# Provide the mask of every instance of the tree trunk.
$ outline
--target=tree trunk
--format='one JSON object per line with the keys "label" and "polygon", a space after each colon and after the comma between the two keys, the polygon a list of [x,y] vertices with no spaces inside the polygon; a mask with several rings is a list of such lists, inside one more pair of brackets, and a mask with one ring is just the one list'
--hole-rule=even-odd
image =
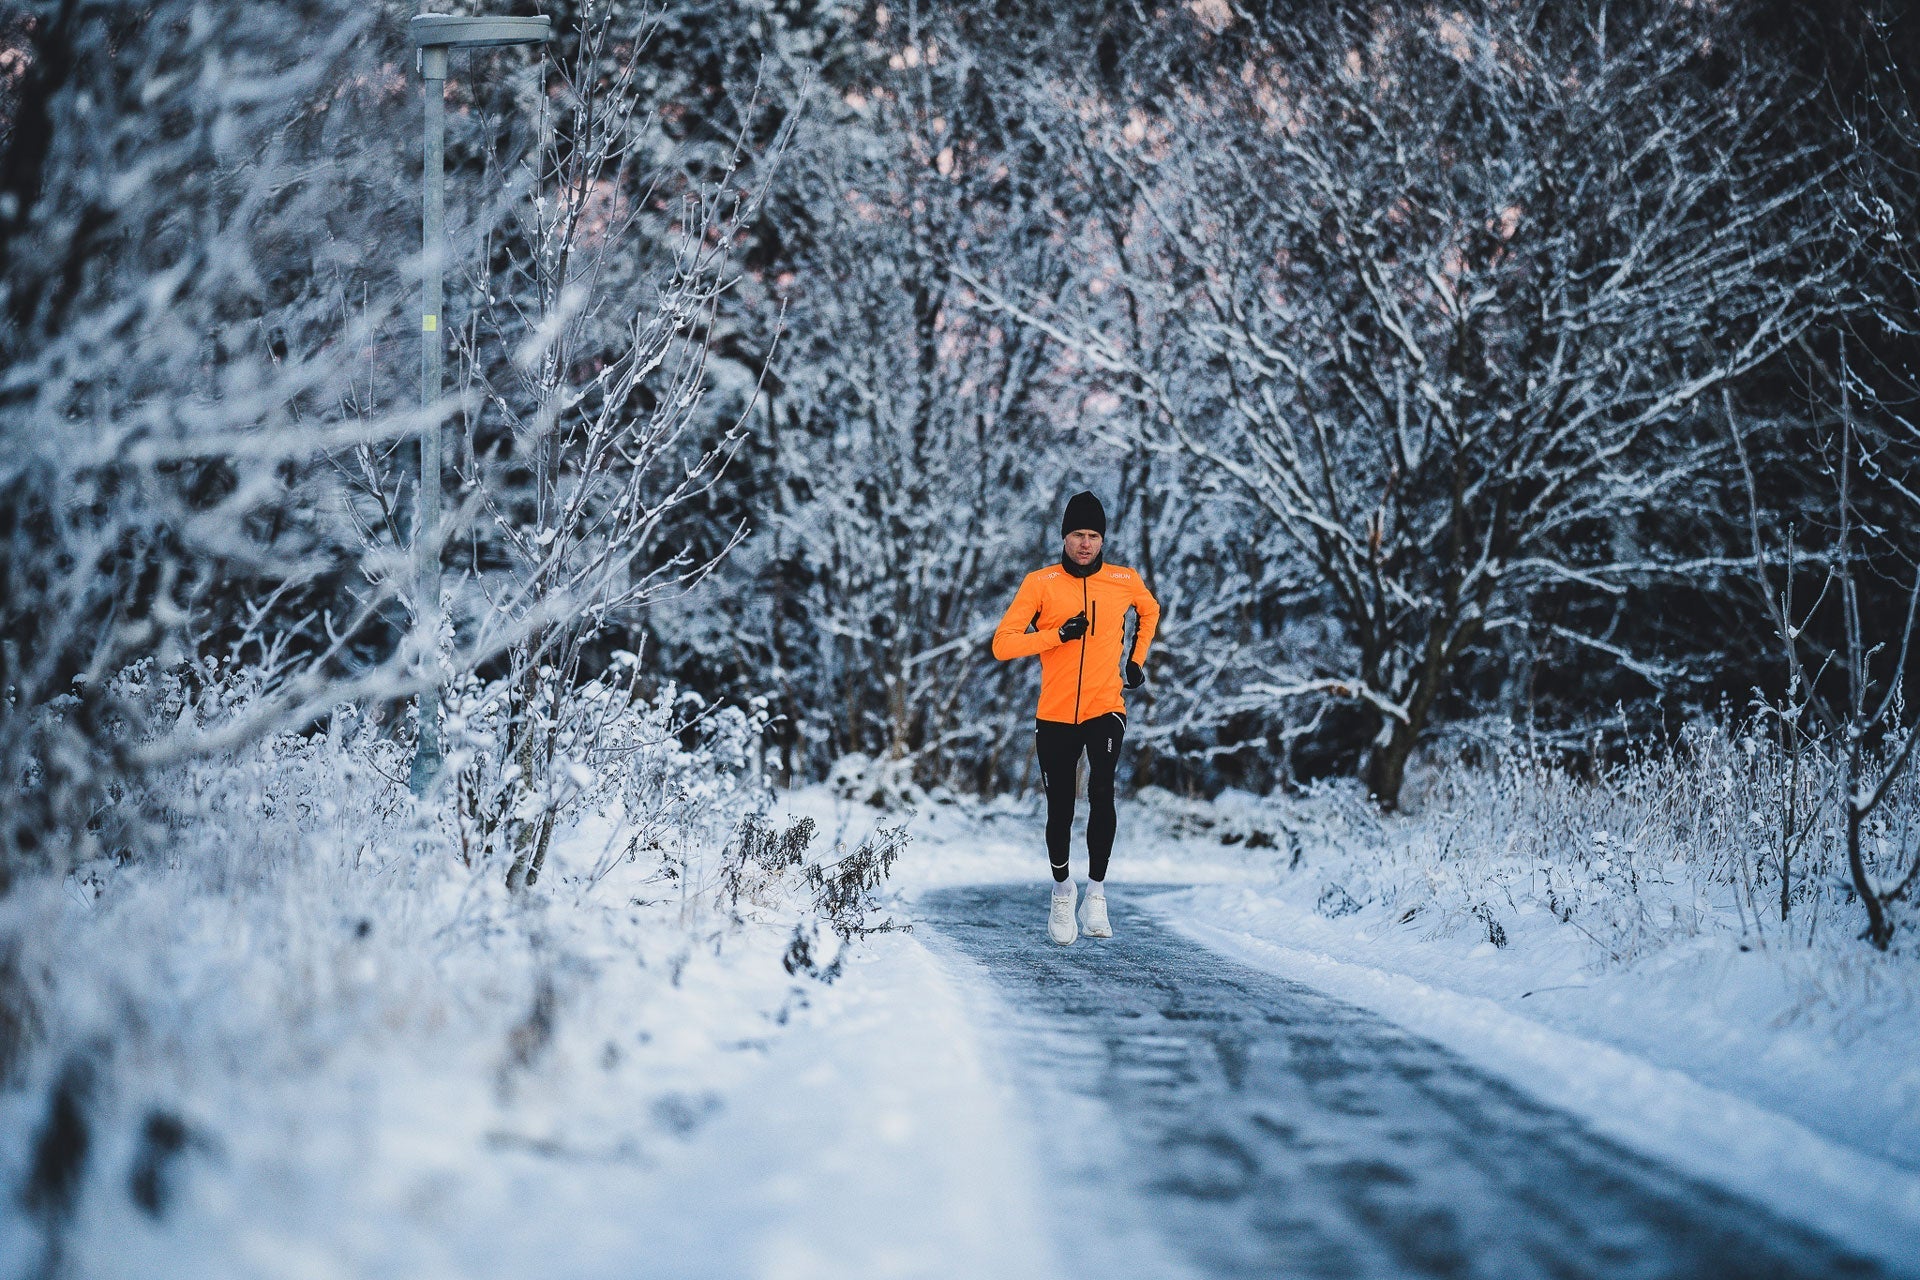
{"label": "tree trunk", "polygon": [[[1456,610],[1430,623],[1420,667],[1405,705],[1406,720],[1394,719],[1387,744],[1376,749],[1368,764],[1369,792],[1384,811],[1397,810],[1408,761],[1441,690],[1447,685],[1452,666],[1483,630],[1480,611],[1455,627]],[[1474,605],[1479,610],[1485,610],[1484,591]]]}
{"label": "tree trunk", "polygon": [[[521,771],[513,789],[518,795],[535,785],[538,777],[536,750],[538,718],[535,711],[539,690],[538,664],[531,657],[538,649],[529,641],[525,673],[513,721],[519,738],[510,756]],[[517,804],[510,810],[507,824],[513,859],[507,874],[506,885],[509,891],[517,893],[531,886],[538,877],[537,856],[544,856],[544,843],[539,834],[541,823],[512,816]]]}
{"label": "tree trunk", "polygon": [[1418,726],[1394,719],[1388,742],[1375,750],[1369,761],[1367,783],[1370,794],[1382,809],[1391,812],[1397,810],[1407,764],[1418,735]]}
{"label": "tree trunk", "polygon": [[1894,929],[1893,923],[1866,867],[1862,847],[1862,827],[1866,815],[1856,801],[1863,774],[1857,744],[1850,743],[1845,775],[1845,794],[1842,801],[1846,814],[1846,840],[1850,878],[1868,916],[1868,925],[1865,936],[1872,946],[1884,952],[1889,949]]}
{"label": "tree trunk", "polygon": [[521,887],[529,888],[536,884],[543,869],[557,815],[549,805],[543,812],[537,825],[538,833],[533,846],[532,858],[525,871]]}
{"label": "tree trunk", "polygon": [[911,708],[908,697],[909,677],[897,671],[888,675],[886,682],[889,728],[888,760],[898,760],[904,758],[910,750]]}

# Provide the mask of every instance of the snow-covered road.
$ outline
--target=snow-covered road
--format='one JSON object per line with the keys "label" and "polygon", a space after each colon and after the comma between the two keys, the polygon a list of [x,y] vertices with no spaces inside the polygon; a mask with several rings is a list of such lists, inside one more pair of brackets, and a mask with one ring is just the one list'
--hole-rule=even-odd
{"label": "snow-covered road", "polygon": [[1062,1214],[1062,1255],[1088,1274],[1164,1274],[1175,1268],[1206,1276],[1768,1277],[1894,1274],[1760,1208],[1600,1137],[1580,1122],[1376,1015],[1198,947],[1139,905],[1151,895],[1137,885],[1114,904],[1117,941],[1043,946],[1033,886],[953,886],[924,893],[915,912],[925,943],[957,970],[970,970],[994,992],[998,1041],[1030,1099],[1051,1199]]}

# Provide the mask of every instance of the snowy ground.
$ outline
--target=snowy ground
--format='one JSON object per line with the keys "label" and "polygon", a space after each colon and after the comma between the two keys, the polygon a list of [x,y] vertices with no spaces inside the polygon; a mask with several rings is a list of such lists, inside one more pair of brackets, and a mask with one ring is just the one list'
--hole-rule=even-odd
{"label": "snowy ground", "polygon": [[[1920,1017],[1912,962],[1859,959],[1852,990],[1830,954],[1754,946],[1732,933],[1702,933],[1622,966],[1598,963],[1592,938],[1543,910],[1503,909],[1502,945],[1495,947],[1480,928],[1434,928],[1432,919],[1402,920],[1400,909],[1362,908],[1330,920],[1321,904],[1328,884],[1353,877],[1366,852],[1323,843],[1292,863],[1303,842],[1277,835],[1288,819],[1252,798],[1228,796],[1207,818],[1213,829],[1196,835],[1188,806],[1124,804],[1112,893],[1124,897],[1127,882],[1197,886],[1156,906],[1198,943],[1388,1017],[1634,1149],[1905,1269],[1920,1243]],[[1034,938],[1039,947],[1045,885],[1038,873],[1037,810],[1013,802],[995,807],[937,806],[915,823],[915,841],[894,879],[907,900],[940,885],[1025,881],[1034,884]],[[955,1044],[968,1063],[995,1056],[993,1028],[954,1026]],[[829,818],[831,803],[817,791],[789,797],[794,809]],[[999,1110],[985,1117],[998,1132],[1018,1125]],[[840,805],[839,821],[859,813]]]}
{"label": "snowy ground", "polygon": [[[77,899],[10,906],[45,913],[37,929],[195,944],[154,953],[194,959],[168,979],[182,1057],[152,1039],[112,1056],[89,1185],[65,1233],[68,1273],[83,1276],[310,1277],[411,1276],[1016,1277],[1111,1272],[1118,1259],[1177,1273],[1149,1236],[1094,1222],[1113,1252],[1103,1261],[1085,1245],[1102,1198],[1056,1184],[1044,1117],[1079,1114],[1020,1073],[989,976],[907,931],[860,943],[836,982],[790,976],[780,963],[789,925],[778,910],[737,933],[667,928],[676,909],[639,869],[569,899],[568,859],[586,866],[600,848],[591,830],[560,851],[541,946],[508,966],[482,965],[447,935],[473,916],[448,885],[399,920],[442,942],[439,958],[410,939],[311,939],[280,955],[272,938],[237,936],[213,908],[191,921],[162,896],[130,896],[112,921]],[[1920,1244],[1920,1026],[1896,963],[1837,991],[1830,965],[1709,932],[1626,965],[1597,964],[1591,942],[1547,912],[1502,911],[1505,946],[1386,901],[1327,907],[1329,883],[1357,883],[1369,856],[1264,803],[1230,796],[1217,805],[1126,804],[1111,891],[1122,902],[1129,883],[1192,885],[1159,908],[1195,942],[1382,1015],[1621,1143],[1903,1270]],[[894,874],[895,915],[911,922],[919,895],[947,885],[1031,882],[1036,949],[1046,901],[1034,805],[930,805]],[[166,1169],[167,1212],[142,1211],[123,1191],[141,1166],[140,1118],[162,1102],[196,1134]],[[854,843],[889,817],[816,788],[783,796],[774,818],[814,817],[826,842]],[[36,1275],[40,1223],[16,1207],[0,1223],[0,1274]],[[45,1125],[44,1091],[0,1094],[0,1131],[29,1138]],[[293,1004],[309,1039],[249,1046],[248,1038]],[[14,1139],[0,1154],[0,1178],[23,1185],[30,1144]],[[111,960],[75,953],[111,991]],[[555,987],[540,1030],[541,974]],[[272,958],[238,989],[250,955]],[[1125,1134],[1078,1138],[1124,1148]]]}
{"label": "snowy ground", "polygon": [[[1326,887],[1364,873],[1364,851],[1280,836],[1290,817],[1253,798],[1228,796],[1208,816],[1215,829],[1195,835],[1181,805],[1124,804],[1113,892],[1123,896],[1126,883],[1196,883],[1197,888],[1156,906],[1198,943],[1382,1014],[1591,1123],[1599,1132],[1884,1258],[1910,1265],[1920,1244],[1920,977],[1912,962],[1804,949],[1765,946],[1732,931],[1687,937],[1625,966],[1598,963],[1591,937],[1526,902],[1502,911],[1502,945],[1495,947],[1480,927],[1434,927],[1433,919],[1402,920],[1398,905],[1327,918]],[[932,814],[898,880],[909,889],[973,882],[1034,881],[1036,939],[1044,891],[1035,873],[1036,814],[1009,807]]]}

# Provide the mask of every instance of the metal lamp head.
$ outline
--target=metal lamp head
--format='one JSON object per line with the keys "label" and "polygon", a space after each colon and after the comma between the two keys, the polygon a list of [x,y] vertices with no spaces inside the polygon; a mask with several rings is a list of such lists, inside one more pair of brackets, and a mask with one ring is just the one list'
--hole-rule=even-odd
{"label": "metal lamp head", "polygon": [[471,17],[437,14],[423,14],[410,19],[409,30],[412,43],[418,47],[475,48],[544,43],[551,38],[551,21],[549,17]]}

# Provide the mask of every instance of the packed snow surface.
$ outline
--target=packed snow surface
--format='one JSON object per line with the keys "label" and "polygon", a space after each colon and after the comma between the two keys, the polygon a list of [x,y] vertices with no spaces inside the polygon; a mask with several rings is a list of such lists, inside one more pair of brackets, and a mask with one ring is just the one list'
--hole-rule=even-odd
{"label": "packed snow surface", "polygon": [[[454,876],[397,916],[367,898],[373,936],[331,939],[300,923],[224,915],[218,901],[169,899],[163,878],[9,906],[72,939],[71,964],[99,976],[101,1017],[128,975],[105,943],[140,948],[158,983],[142,1007],[168,1024],[117,1056],[90,1105],[101,1118],[87,1185],[63,1238],[70,1266],[82,1276],[309,1277],[408,1276],[1028,1276],[1189,1273],[1195,1256],[1158,1232],[1153,1187],[1100,1181],[1098,1171],[1127,1168],[1136,1133],[1022,1046],[1024,1006],[1004,966],[944,942],[957,886],[1030,885],[1031,935],[1020,934],[1016,887],[1004,946],[1049,963],[1038,805],[1012,799],[995,805],[925,804],[893,876],[892,919],[914,927],[854,942],[837,973],[788,972],[793,913],[777,895],[748,898],[731,927],[641,859],[603,874],[607,833],[587,822],[556,848],[547,904],[504,934]],[[1728,931],[1697,930],[1618,962],[1573,923],[1516,895],[1493,912],[1391,888],[1395,827],[1350,830],[1303,805],[1229,795],[1209,804],[1157,796],[1124,805],[1111,889],[1124,957],[1136,885],[1170,886],[1151,906],[1202,969],[1225,956],[1373,1017],[1576,1121],[1618,1150],[1902,1274],[1920,1247],[1920,1066],[1908,961],[1848,971],[1827,952],[1764,947]],[[903,817],[818,788],[776,796],[774,827],[813,818],[823,846],[847,847]],[[185,1118],[191,1138],[168,1170],[166,1211],[145,1212],[125,1195],[144,1117],[160,1107]],[[0,1096],[0,1176],[20,1187],[49,1112],[47,1078]],[[41,1266],[45,1223],[15,1198],[0,1224],[6,1280]],[[1077,1049],[1068,1025],[1047,1030],[1047,1044]],[[350,896],[359,880],[326,878],[320,890]],[[947,924],[924,918],[942,891]],[[1073,963],[1098,962],[1084,940]]]}

